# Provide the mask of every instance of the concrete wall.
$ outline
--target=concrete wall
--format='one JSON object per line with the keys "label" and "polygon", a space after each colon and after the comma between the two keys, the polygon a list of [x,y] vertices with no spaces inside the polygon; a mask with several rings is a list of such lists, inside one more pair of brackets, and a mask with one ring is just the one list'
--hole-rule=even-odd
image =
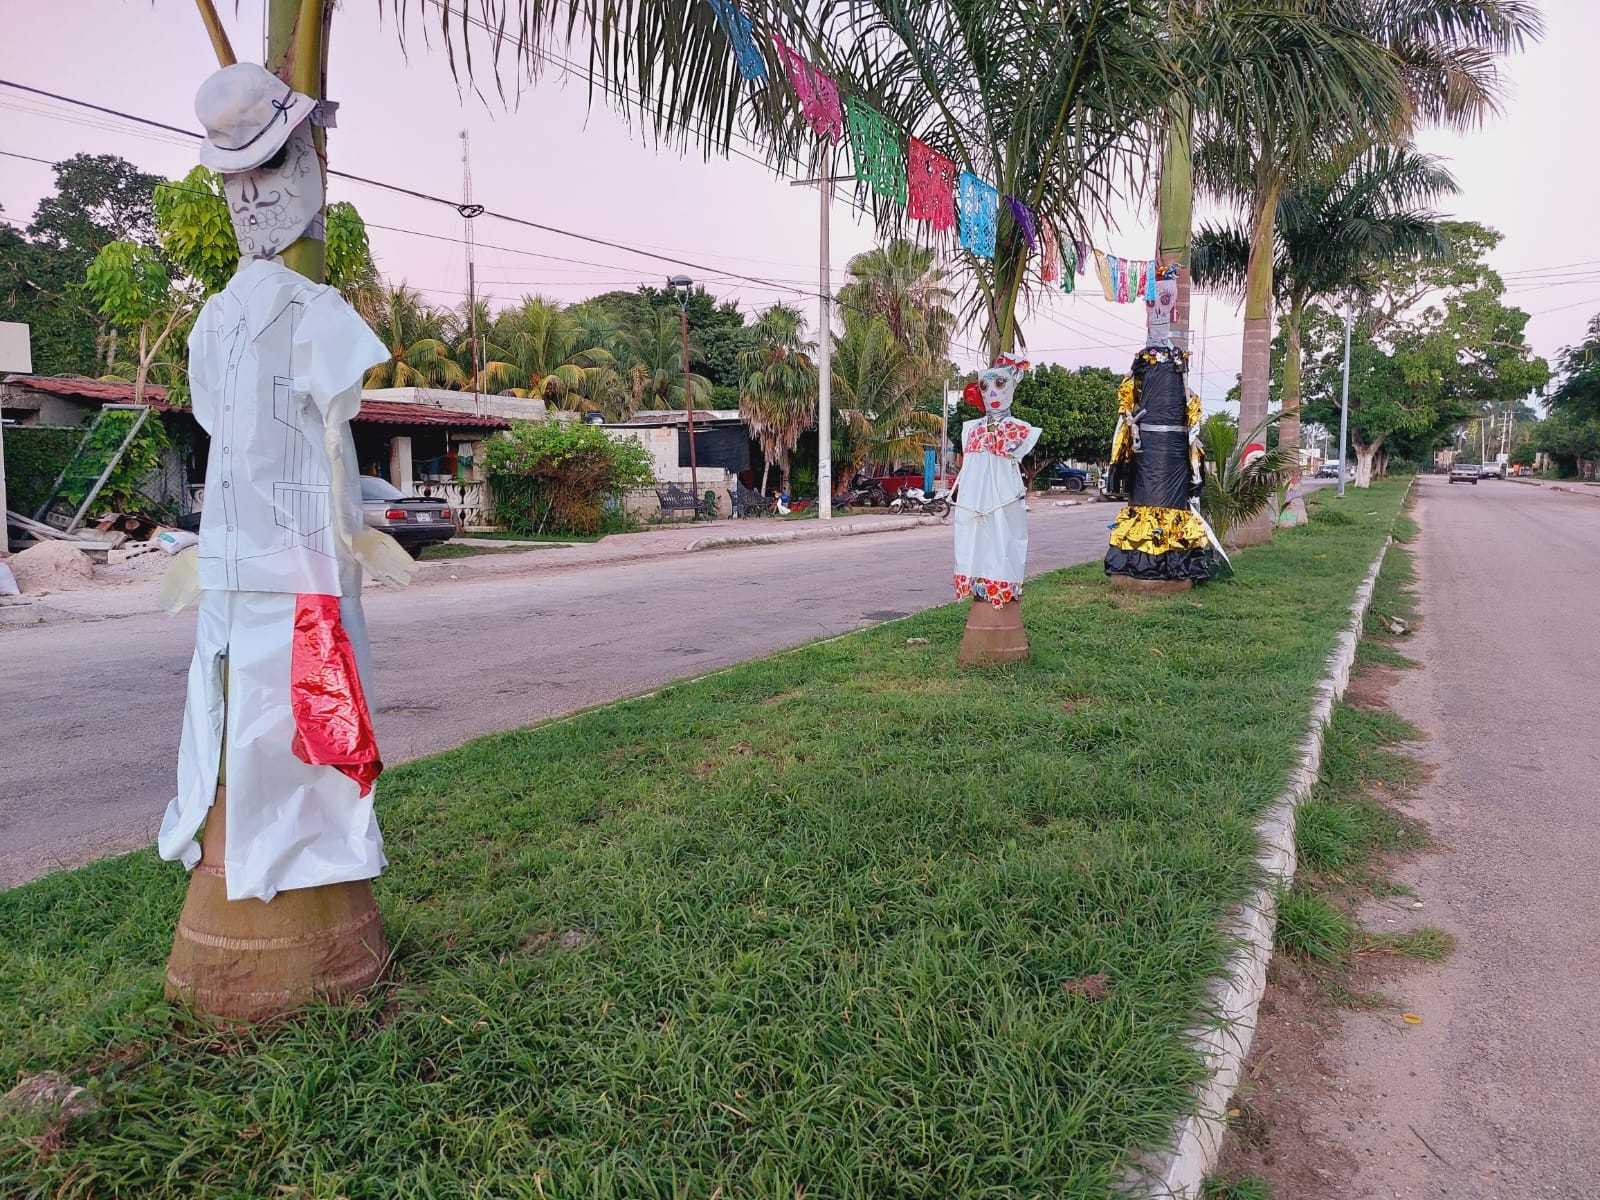
{"label": "concrete wall", "polygon": [[[630,438],[640,443],[650,456],[656,482],[681,484],[687,488],[691,482],[691,467],[679,465],[679,442],[680,428],[676,426],[642,426],[606,425],[605,431],[614,438]],[[697,473],[699,494],[703,496],[708,490],[717,493],[718,515],[731,515],[730,493],[734,479],[733,474],[721,468],[700,467]],[[661,517],[659,505],[654,492],[643,491],[629,494],[623,501],[627,511],[647,520]]]}

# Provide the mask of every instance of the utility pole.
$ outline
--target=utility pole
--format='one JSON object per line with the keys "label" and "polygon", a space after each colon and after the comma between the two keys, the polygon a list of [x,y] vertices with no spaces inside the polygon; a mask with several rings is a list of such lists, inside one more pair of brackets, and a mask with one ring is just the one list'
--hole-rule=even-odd
{"label": "utility pole", "polygon": [[1348,437],[1348,407],[1352,327],[1352,304],[1347,300],[1344,308],[1345,334],[1339,444],[1339,462],[1337,492],[1338,497],[1343,498],[1345,494],[1347,469],[1346,462],[1346,448]]}
{"label": "utility pole", "polygon": [[462,129],[460,136],[463,142],[463,200],[460,210],[464,220],[464,235],[467,263],[469,326],[471,349],[472,390],[475,413],[481,412],[480,393],[480,365],[475,282],[475,250],[473,228],[473,219],[483,209],[473,204],[470,159],[470,136],[468,131]]}
{"label": "utility pole", "polygon": [[830,249],[830,215],[833,187],[834,145],[829,142],[820,194],[819,280],[818,441],[818,515],[820,520],[832,520],[831,358],[832,310]]}
{"label": "utility pole", "polygon": [[942,388],[941,425],[938,455],[938,468],[934,484],[934,491],[938,490],[946,474],[946,462],[949,416],[951,408],[951,391],[947,382]]}
{"label": "utility pole", "polygon": [[685,387],[685,399],[691,475],[691,488],[696,500],[696,520],[699,516],[701,499],[698,488],[697,461],[694,427],[694,400],[692,394],[692,381],[689,346],[689,328],[687,316],[687,305],[694,282],[688,277],[680,275],[669,278],[668,285],[676,294],[680,308],[682,335],[682,352]]}
{"label": "utility pole", "polygon": [[830,141],[823,163],[823,172],[818,177],[791,181],[791,186],[819,185],[820,202],[819,229],[818,444],[818,518],[824,520],[832,519],[831,364],[832,316],[830,225],[830,213],[835,183],[855,176],[833,176],[836,150]]}

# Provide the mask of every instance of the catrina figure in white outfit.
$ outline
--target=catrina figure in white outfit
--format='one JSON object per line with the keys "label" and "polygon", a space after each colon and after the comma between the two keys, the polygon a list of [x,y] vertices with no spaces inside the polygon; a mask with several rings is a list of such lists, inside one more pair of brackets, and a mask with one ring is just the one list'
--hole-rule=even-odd
{"label": "catrina figure in white outfit", "polygon": [[964,398],[983,410],[984,416],[964,423],[961,434],[961,464],[954,491],[955,587],[957,599],[972,597],[998,608],[1021,599],[1028,543],[1024,503],[1026,491],[1019,463],[1036,445],[1042,430],[1010,414],[1016,385],[1029,363],[1002,356],[965,389]]}

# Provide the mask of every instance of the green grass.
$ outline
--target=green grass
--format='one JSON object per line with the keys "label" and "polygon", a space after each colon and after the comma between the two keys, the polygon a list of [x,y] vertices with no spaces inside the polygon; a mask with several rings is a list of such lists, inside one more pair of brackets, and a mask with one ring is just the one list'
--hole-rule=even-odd
{"label": "green grass", "polygon": [[1280,951],[1326,966],[1342,964],[1362,945],[1362,936],[1351,917],[1321,895],[1298,887],[1279,896],[1274,942]]}
{"label": "green grass", "polygon": [[[571,543],[596,543],[609,534],[562,534],[520,535],[496,532],[471,532],[458,534],[456,540],[471,539],[528,543],[533,545],[546,544],[563,545]],[[630,529],[622,532],[637,532],[641,530]]]}
{"label": "green grass", "polygon": [[1201,1200],[1273,1200],[1272,1191],[1267,1181],[1257,1175],[1230,1181],[1208,1180],[1202,1189]]}
{"label": "green grass", "polygon": [[[1203,1070],[1186,1036],[1230,950],[1221,922],[1259,884],[1254,823],[1288,778],[1326,657],[1402,492],[1375,487],[1352,526],[1306,525],[1240,556],[1234,582],[1168,598],[1119,594],[1090,566],[1030,583],[1025,608],[1033,658],[1014,667],[964,672],[953,665],[965,611],[952,605],[539,728],[492,737],[387,773],[378,790],[391,867],[375,886],[396,955],[389,978],[358,1007],[315,1009],[271,1028],[215,1032],[161,1000],[161,972],[185,886],[182,870],[141,851],[0,894],[0,1083],[52,1068],[91,1088],[102,1109],[39,1146],[18,1120],[0,1129],[0,1195],[68,1197],[711,1197],[1106,1197],[1138,1150],[1162,1143]],[[1104,989],[1062,986],[1104,972]]]}
{"label": "green grass", "polygon": [[536,543],[519,546],[477,546],[452,542],[424,546],[418,561],[432,561],[464,558],[500,554],[520,554],[538,550],[561,548],[564,543]]}

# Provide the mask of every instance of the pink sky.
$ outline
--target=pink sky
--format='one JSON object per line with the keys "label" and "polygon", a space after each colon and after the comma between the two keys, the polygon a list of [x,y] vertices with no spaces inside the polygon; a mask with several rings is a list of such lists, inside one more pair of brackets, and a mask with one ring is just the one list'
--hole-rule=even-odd
{"label": "pink sky", "polygon": [[[413,15],[407,58],[375,3],[347,0],[335,19],[330,75],[332,96],[343,104],[329,150],[333,167],[438,195],[461,194],[461,130],[471,131],[474,199],[498,211],[703,264],[707,269],[686,268],[483,217],[476,222],[479,290],[505,302],[531,292],[566,300],[686,273],[751,312],[779,300],[798,305],[814,323],[818,268],[816,196],[743,157],[707,162],[649,148],[610,110],[588,109],[585,85],[552,71],[509,112],[484,81],[488,102],[459,92],[440,47],[423,45],[423,16]],[[1595,205],[1596,168],[1577,95],[1600,39],[1600,5],[1588,0],[1546,0],[1544,42],[1506,64],[1511,91],[1505,115],[1471,136],[1426,135],[1423,148],[1448,156],[1463,188],[1451,211],[1491,225],[1507,235],[1492,263],[1506,275],[1511,302],[1532,313],[1529,340],[1546,357],[1579,340],[1600,305],[1600,257],[1579,234]],[[8,13],[9,33],[0,43],[0,77],[187,128],[194,127],[191,97],[215,61],[191,0],[58,0]],[[0,149],[54,161],[78,152],[120,154],[150,172],[177,178],[195,163],[193,141],[0,88]],[[424,290],[435,304],[460,304],[467,286],[462,245],[462,220],[449,209],[334,179],[330,196],[354,201],[371,227],[372,246],[382,272]],[[1048,298],[1024,325],[1031,359],[1125,369],[1143,334],[1143,307],[1109,305],[1092,289]],[[1214,408],[1239,369],[1240,325],[1234,303],[1211,298],[1193,380]],[[0,202],[8,219],[24,224],[54,179],[46,165],[0,157]],[[841,202],[834,207],[832,257],[836,285],[846,260],[876,241],[864,216]],[[220,4],[240,57],[260,59],[261,0]],[[1098,231],[1094,242],[1115,254],[1149,256],[1153,237],[1148,220],[1132,213],[1119,230]],[[967,331],[954,355],[962,366],[976,366],[977,331]]]}

